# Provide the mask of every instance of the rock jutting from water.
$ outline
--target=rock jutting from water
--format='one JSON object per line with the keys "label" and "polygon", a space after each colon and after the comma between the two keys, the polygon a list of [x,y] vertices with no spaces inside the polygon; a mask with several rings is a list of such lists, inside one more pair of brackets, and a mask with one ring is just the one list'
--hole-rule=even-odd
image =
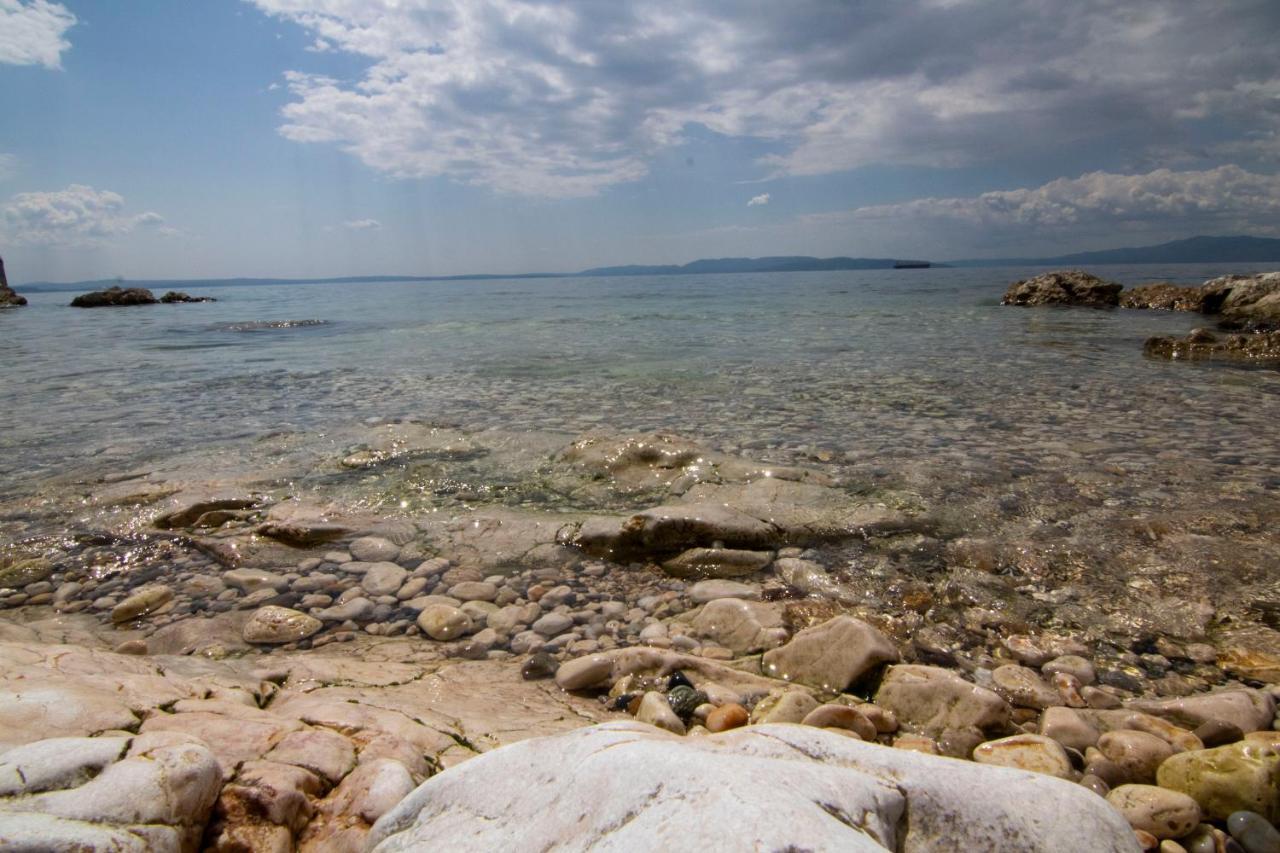
{"label": "rock jutting from water", "polygon": [[5,271],[3,259],[0,257],[0,308],[17,307],[24,306],[28,303],[25,298],[13,291],[9,285]]}
{"label": "rock jutting from water", "polygon": [[1011,284],[1002,299],[1004,305],[1034,306],[1051,305],[1078,306],[1097,308],[1115,307],[1119,302],[1119,295],[1123,286],[1117,283],[1105,281],[1091,274],[1078,270],[1067,270],[1047,273]]}
{"label": "rock jutting from water", "polygon": [[74,297],[70,304],[73,307],[89,308],[102,307],[123,307],[155,304],[159,303],[151,291],[145,288],[123,288],[119,286],[114,286],[105,290],[86,293]]}

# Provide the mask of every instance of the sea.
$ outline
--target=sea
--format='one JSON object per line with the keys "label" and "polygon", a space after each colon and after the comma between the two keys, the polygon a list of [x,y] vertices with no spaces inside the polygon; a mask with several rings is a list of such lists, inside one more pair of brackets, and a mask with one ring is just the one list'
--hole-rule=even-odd
{"label": "sea", "polygon": [[[188,287],[217,302],[87,310],[68,307],[70,292],[28,292],[29,307],[0,313],[0,531],[10,540],[89,522],[21,509],[74,497],[83,484],[140,474],[178,454],[205,454],[210,472],[272,436],[293,435],[346,452],[342,437],[371,424],[411,420],[479,435],[496,431],[570,440],[584,434],[674,433],[718,451],[821,470],[854,492],[893,489],[952,524],[952,534],[1020,543],[1054,530],[1085,571],[1142,561],[1132,553],[1132,519],[1170,519],[1178,531],[1199,530],[1186,519],[1201,518],[1208,537],[1162,555],[1164,564],[1235,559],[1259,589],[1274,589],[1278,549],[1274,532],[1228,533],[1239,518],[1280,518],[1280,371],[1149,359],[1141,346],[1148,336],[1183,334],[1207,320],[1194,314],[1153,311],[1004,307],[998,303],[1008,283],[1046,270],[1001,267],[715,275]],[[1155,281],[1194,283],[1250,266],[1098,266],[1090,271],[1129,286]]]}

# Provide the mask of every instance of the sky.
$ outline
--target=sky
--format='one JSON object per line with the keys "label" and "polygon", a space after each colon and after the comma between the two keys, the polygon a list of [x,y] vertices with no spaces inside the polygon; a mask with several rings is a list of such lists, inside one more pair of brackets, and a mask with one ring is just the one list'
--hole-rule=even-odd
{"label": "sky", "polygon": [[0,250],[13,282],[112,278],[287,277],[537,272],[629,263],[683,263],[701,257],[806,254],[946,259],[1063,254],[1210,234],[1280,235],[1280,7],[1276,0],[1072,0],[564,0],[110,0],[0,0]]}

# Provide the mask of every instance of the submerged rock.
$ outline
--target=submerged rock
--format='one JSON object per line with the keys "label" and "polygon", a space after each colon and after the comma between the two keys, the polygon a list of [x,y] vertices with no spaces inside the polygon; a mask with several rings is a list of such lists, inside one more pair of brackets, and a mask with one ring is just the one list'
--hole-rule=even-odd
{"label": "submerged rock", "polygon": [[[958,762],[874,745],[815,727],[772,726],[737,729],[709,738],[682,738],[634,723],[611,723],[553,737],[535,739],[484,754],[424,783],[378,821],[368,839],[368,849],[379,852],[464,845],[477,849],[661,849],[861,850],[990,849],[995,838],[1002,849],[1137,851],[1132,832],[1118,813],[1090,791],[1048,776]],[[592,804],[565,812],[567,802]]]}
{"label": "submerged rock", "polygon": [[1208,816],[1224,821],[1234,812],[1245,810],[1257,812],[1273,823],[1280,822],[1280,753],[1274,745],[1257,740],[1246,740],[1212,749],[1183,752],[1170,757],[1159,766],[1157,777],[1159,786],[1185,793],[1195,799]]}
{"label": "submerged rock", "polygon": [[215,298],[203,296],[192,296],[184,292],[176,291],[169,291],[160,297],[160,302],[165,304],[184,303],[192,303],[215,302]]}
{"label": "submerged rock", "polygon": [[849,616],[838,616],[822,624],[800,631],[786,644],[765,654],[762,663],[762,671],[771,676],[835,692],[843,691],[878,665],[899,660],[898,650],[891,641],[871,625]]}
{"label": "submerged rock", "polygon": [[1091,274],[1077,270],[1048,272],[1026,280],[1017,281],[1010,286],[1002,299],[1004,305],[1034,306],[1047,305],[1067,305],[1099,308],[1112,307],[1118,304],[1122,285],[1105,281]]}
{"label": "submerged rock", "polygon": [[1174,360],[1214,360],[1272,365],[1280,364],[1280,332],[1250,332],[1234,334],[1219,334],[1203,329],[1196,329],[1183,338],[1160,336],[1148,338],[1144,344],[1144,353],[1153,357]]}
{"label": "submerged rock", "polygon": [[662,567],[668,575],[681,578],[731,578],[747,576],[758,573],[768,567],[773,558],[773,552],[729,549],[723,548],[695,548],[690,549],[663,563]]}
{"label": "submerged rock", "polygon": [[246,642],[256,644],[280,644],[296,642],[309,637],[321,630],[323,624],[321,620],[296,610],[277,606],[266,606],[256,611],[246,623],[243,629],[243,637]]}
{"label": "submerged rock", "polygon": [[123,288],[115,286],[106,290],[87,293],[75,297],[70,304],[73,307],[89,308],[98,307],[118,307],[157,304],[157,300],[150,290],[143,288]]}

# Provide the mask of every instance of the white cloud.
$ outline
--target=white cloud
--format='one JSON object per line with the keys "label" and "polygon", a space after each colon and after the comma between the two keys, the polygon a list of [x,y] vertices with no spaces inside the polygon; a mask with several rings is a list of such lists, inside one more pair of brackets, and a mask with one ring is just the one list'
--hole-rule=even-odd
{"label": "white cloud", "polygon": [[404,177],[444,176],[509,192],[559,197],[587,196],[646,175],[653,153],[678,143],[692,124],[732,137],[750,137],[774,149],[761,163],[769,175],[818,175],[874,164],[959,166],[1015,157],[1037,158],[1088,145],[1142,162],[1152,145],[1189,148],[1193,126],[1211,122],[1219,145],[1248,140],[1253,160],[1273,152],[1280,113],[1275,109],[1280,60],[1272,42],[1280,23],[1280,5],[1270,0],[1173,4],[1160,0],[1013,0],[997,4],[955,0],[903,0],[890,4],[773,3],[720,0],[568,0],[554,4],[529,0],[248,0],[264,11],[301,26],[315,46],[368,59],[367,72],[350,82],[296,70],[285,77],[294,100],[284,108],[283,136],[299,142],[337,144],[377,171]]}
{"label": "white cloud", "polygon": [[123,197],[111,191],[99,191],[89,186],[74,184],[61,191],[23,193],[13,196],[0,213],[0,226],[6,239],[17,245],[42,245],[65,248],[82,248],[102,245],[111,238],[129,233],[139,228],[162,228],[165,219],[153,211],[130,215],[124,212],[125,203]]}
{"label": "white cloud", "polygon": [[381,229],[382,225],[378,220],[370,218],[343,222],[343,227],[352,231],[368,231]]}
{"label": "white cloud", "polygon": [[748,201],[747,206],[760,206],[767,205],[770,200],[770,193],[764,193],[753,197]]}
{"label": "white cloud", "polygon": [[1122,244],[1147,243],[1196,235],[1241,233],[1280,236],[1280,176],[1249,172],[1233,165],[1198,171],[1157,170],[1129,175],[1099,172],[1055,180],[1037,187],[996,191],[963,197],[928,198],[797,217],[794,225],[815,233],[838,234],[867,250],[941,258],[961,254],[1061,254],[1068,247],[1112,248]]}
{"label": "white cloud", "polygon": [[65,32],[77,22],[76,16],[61,4],[44,0],[0,0],[0,63],[19,65],[41,65],[52,70],[61,69],[61,53],[71,46],[64,36]]}

